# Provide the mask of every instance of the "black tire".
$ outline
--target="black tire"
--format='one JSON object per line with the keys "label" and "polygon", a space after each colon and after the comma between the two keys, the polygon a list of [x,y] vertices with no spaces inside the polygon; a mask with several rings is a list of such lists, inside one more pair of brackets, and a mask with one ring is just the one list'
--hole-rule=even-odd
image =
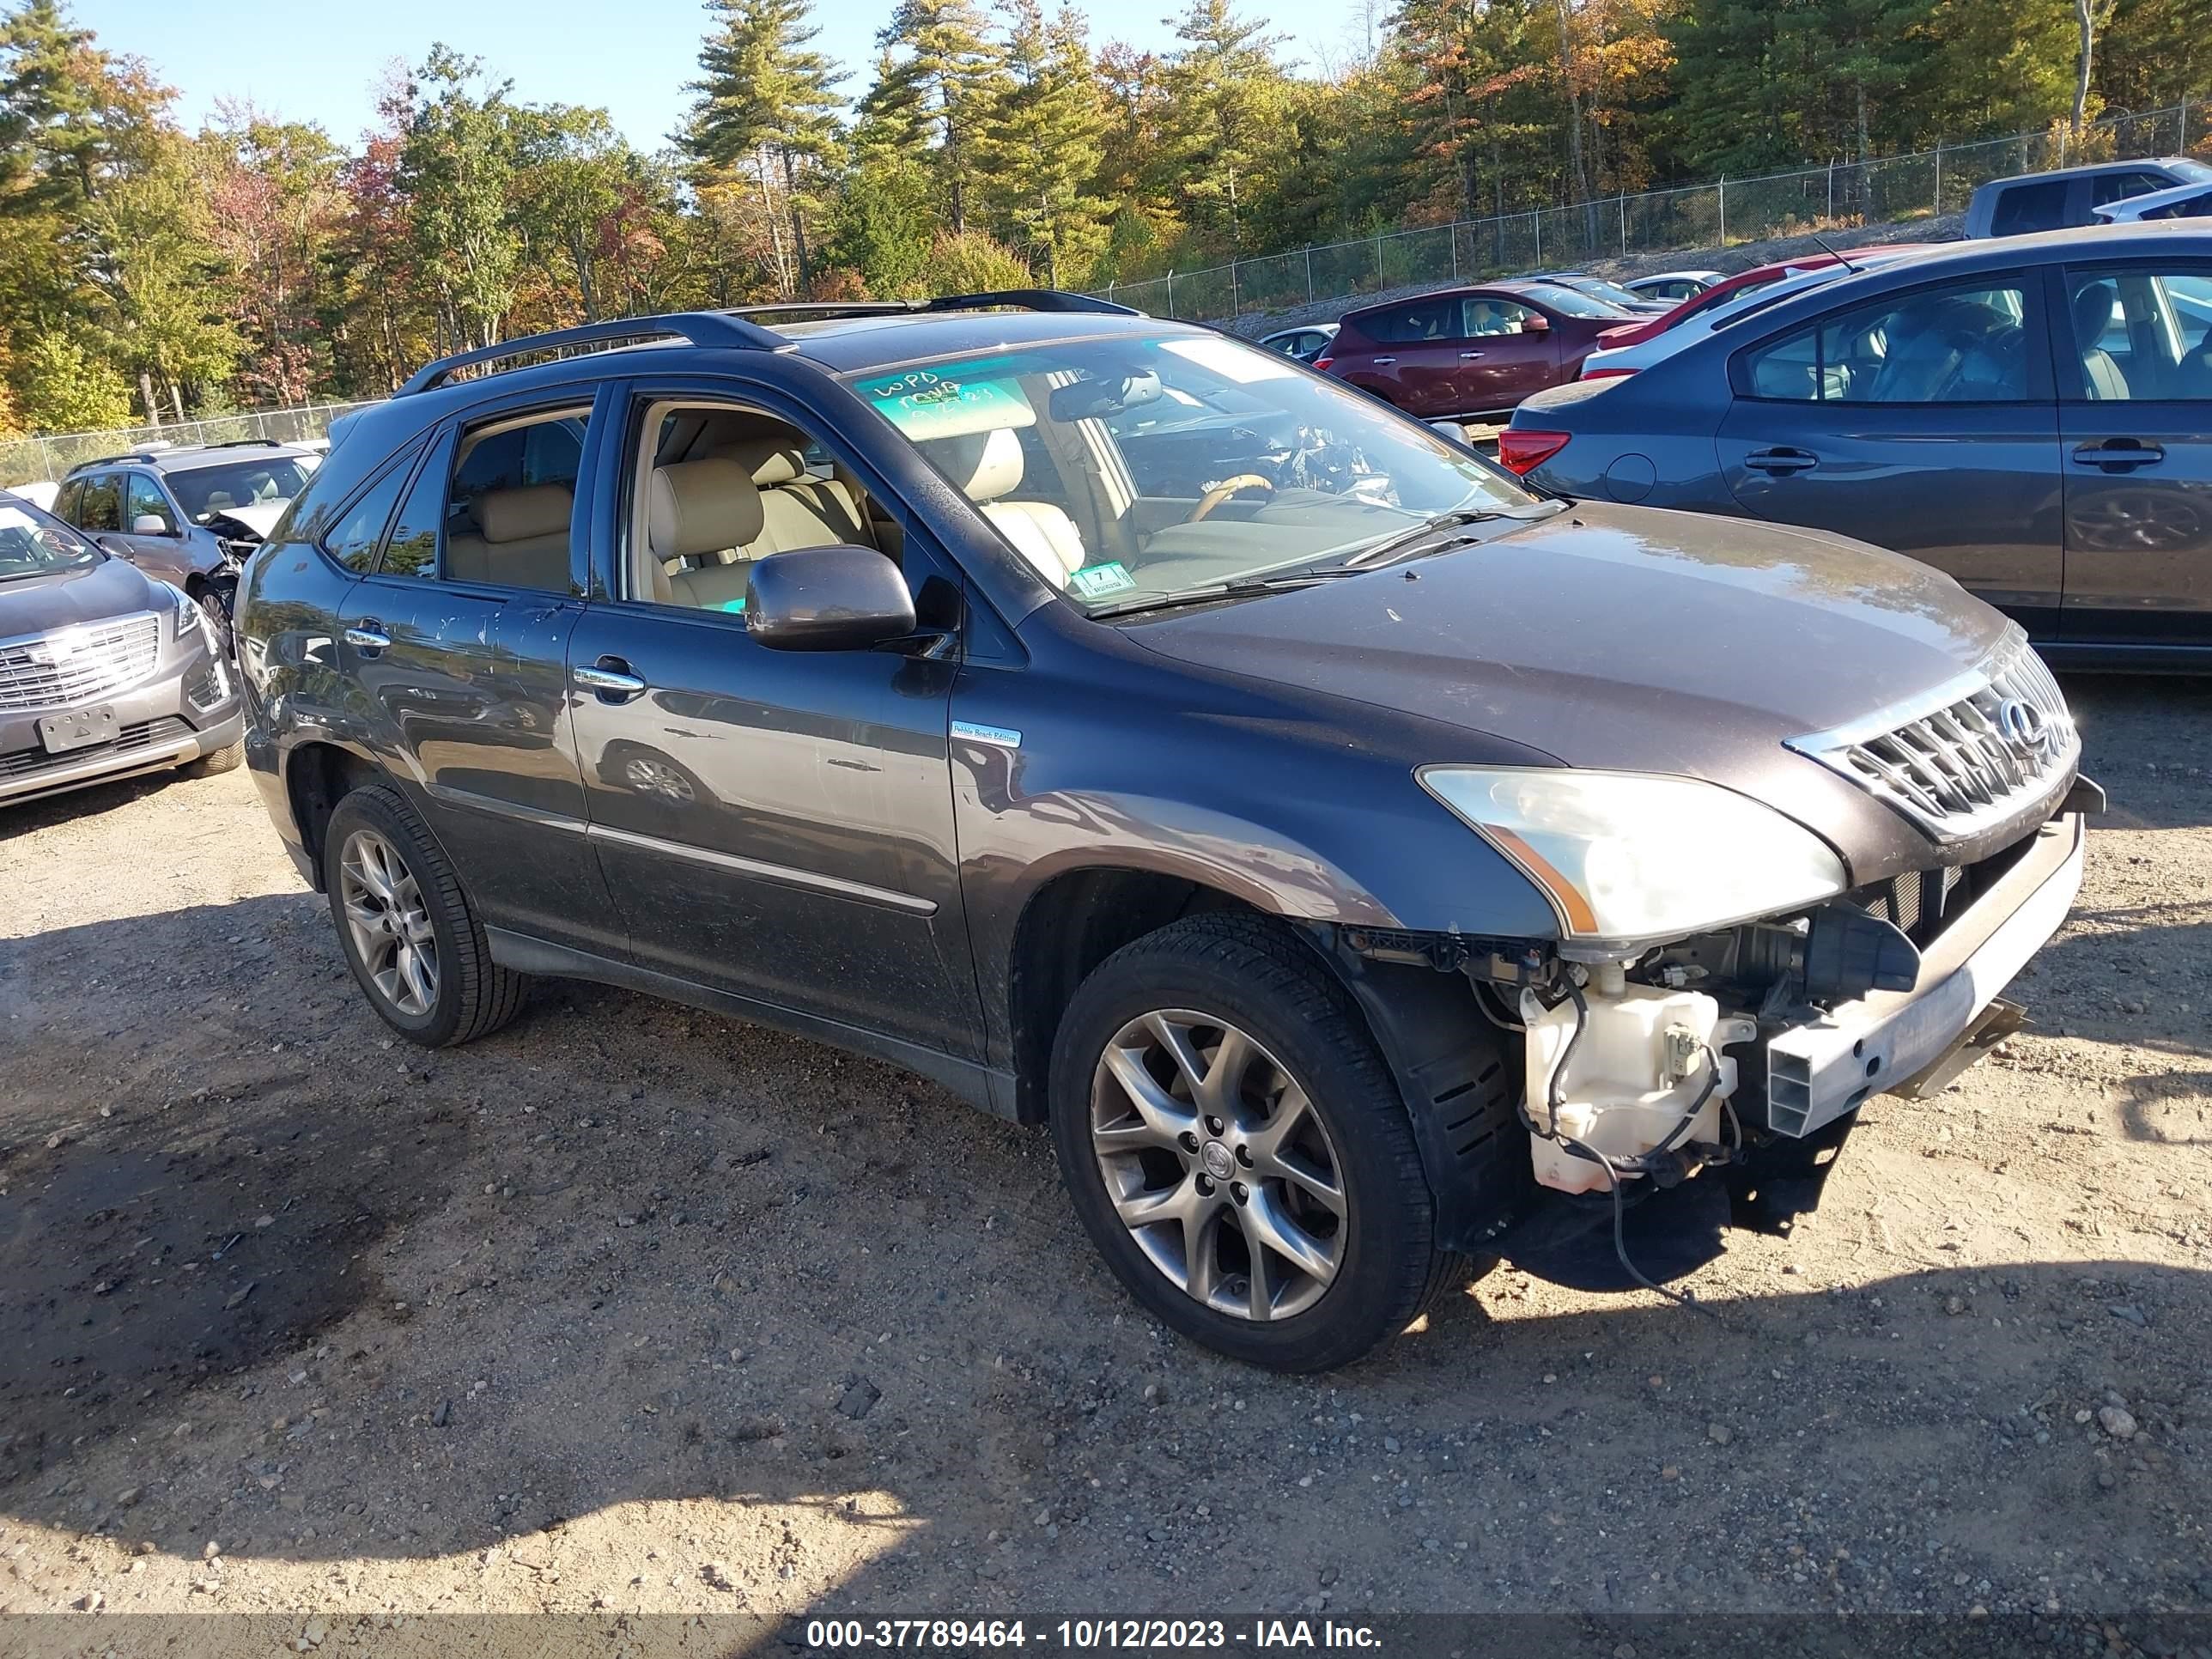
{"label": "black tire", "polygon": [[225,747],[205,754],[178,769],[181,775],[189,778],[198,778],[234,771],[244,763],[245,745],[242,738]]}
{"label": "black tire", "polygon": [[236,656],[233,622],[228,608],[213,588],[203,587],[196,597],[196,600],[214,635],[218,653],[226,665],[234,661]]}
{"label": "black tire", "polygon": [[[378,783],[355,789],[338,803],[324,831],[322,847],[325,883],[342,953],[373,1008],[396,1032],[421,1045],[434,1048],[463,1044],[495,1032],[512,1021],[525,1005],[528,978],[494,962],[483,928],[450,862],[412,808],[390,787]],[[415,880],[434,935],[438,956],[437,994],[426,1012],[417,1016],[402,1010],[376,986],[354,942],[341,894],[340,863],[348,841],[359,830],[372,831],[398,855]]]}
{"label": "black tire", "polygon": [[[1277,924],[1244,915],[1210,914],[1184,918],[1125,947],[1103,962],[1075,993],[1056,1036],[1049,1082],[1049,1118],[1060,1169],[1079,1217],[1107,1263],[1147,1311],[1184,1335],[1231,1358],[1281,1372],[1317,1372],[1351,1363],[1408,1324],[1441,1290],[1469,1276],[1467,1260],[1435,1246],[1435,1204],[1401,1097],[1358,1011],[1311,948]],[[1164,1273],[1119,1218],[1091,1140],[1093,1079],[1107,1047],[1131,1021],[1158,1010],[1195,1010],[1218,1016],[1249,1034],[1304,1091],[1331,1143],[1346,1202],[1335,1275],[1310,1307],[1263,1322],[1205,1306]]]}

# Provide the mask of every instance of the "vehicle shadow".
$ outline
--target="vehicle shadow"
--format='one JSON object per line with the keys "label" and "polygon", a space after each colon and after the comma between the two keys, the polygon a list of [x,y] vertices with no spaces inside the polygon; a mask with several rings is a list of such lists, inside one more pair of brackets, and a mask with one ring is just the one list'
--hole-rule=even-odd
{"label": "vehicle shadow", "polygon": [[[332,1564],[459,1563],[460,1592],[514,1607],[901,1608],[954,1612],[1153,1610],[1360,1605],[1404,1607],[1926,1607],[1935,1568],[2028,1590],[2058,1549],[2121,1607],[2182,1577],[2173,1527],[2212,1504],[2203,1346],[2212,1336],[2212,1274],[2111,1261],[1911,1273],[1830,1293],[1720,1294],[1703,1313],[1628,1297],[1565,1311],[1532,1273],[1507,1268],[1441,1306],[1376,1359],[1333,1376],[1282,1379],[1224,1363],[1152,1328],[1108,1278],[1066,1210],[1042,1135],[981,1118],[912,1076],[775,1034],[593,987],[542,986],[525,1018],[495,1039],[434,1054],[391,1042],[345,978],[319,900],[301,893],[53,931],[16,942],[0,964],[9,1087],[0,1109],[0,1516],[145,1547],[179,1598],[209,1543],[307,1603]],[[2089,1437],[2075,1419],[2122,1390],[2141,1441]],[[1561,1541],[1601,1532],[1607,1559],[1560,1581]],[[632,1516],[622,1553],[603,1530],[615,1511]]]}
{"label": "vehicle shadow", "polygon": [[2063,678],[2063,690],[2083,736],[2082,771],[2106,788],[2108,812],[2092,822],[2094,829],[2166,830],[2203,827],[2206,823],[2204,775],[2212,764],[2192,735],[2212,728],[2212,677],[2067,673]]}

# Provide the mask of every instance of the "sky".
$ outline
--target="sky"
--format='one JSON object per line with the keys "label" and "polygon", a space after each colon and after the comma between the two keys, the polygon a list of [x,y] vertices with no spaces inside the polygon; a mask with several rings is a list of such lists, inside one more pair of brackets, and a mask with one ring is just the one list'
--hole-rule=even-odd
{"label": "sky", "polygon": [[[430,43],[441,40],[514,82],[520,100],[606,107],[618,129],[641,149],[659,149],[685,105],[708,14],[696,0],[618,0],[586,6],[569,0],[74,0],[73,15],[108,50],[144,58],[164,83],[178,89],[179,118],[195,129],[222,99],[246,99],[278,118],[318,121],[348,146],[374,123],[375,88],[392,60],[419,61]],[[1282,51],[1310,74],[1346,55],[1370,6],[1359,0],[1249,0],[1240,9],[1291,39]],[[873,37],[890,15],[895,0],[814,0],[820,48],[853,73],[841,91],[857,98],[874,56]],[[1173,27],[1159,20],[1177,0],[1090,0],[1093,46],[1115,38],[1155,51],[1174,45]]]}

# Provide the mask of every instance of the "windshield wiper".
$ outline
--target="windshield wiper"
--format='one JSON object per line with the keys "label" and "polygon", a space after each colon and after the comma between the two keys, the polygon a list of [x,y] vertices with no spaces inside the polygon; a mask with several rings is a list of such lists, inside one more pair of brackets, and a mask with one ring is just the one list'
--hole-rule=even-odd
{"label": "windshield wiper", "polygon": [[1438,551],[1466,539],[1450,533],[1485,521],[1506,520],[1530,523],[1559,511],[1559,503],[1544,501],[1529,508],[1491,507],[1461,509],[1447,513],[1372,544],[1347,558],[1340,568],[1354,571],[1372,568],[1403,556]]}
{"label": "windshield wiper", "polygon": [[1219,601],[1257,598],[1363,573],[1346,566],[1333,567],[1200,585],[1161,594],[1133,599],[1090,610],[1087,614],[1092,620]]}

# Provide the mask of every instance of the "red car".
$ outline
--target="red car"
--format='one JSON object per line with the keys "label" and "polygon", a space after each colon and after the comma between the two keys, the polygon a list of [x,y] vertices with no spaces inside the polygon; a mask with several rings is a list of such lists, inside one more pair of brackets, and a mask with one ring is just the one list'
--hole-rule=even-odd
{"label": "red car", "polygon": [[[1639,319],[1608,330],[1601,337],[1603,349],[1609,349],[1642,343],[1736,295],[1796,273],[1825,268],[1840,262],[1838,254],[1815,252],[1751,268],[1729,276],[1657,317]],[[1844,250],[1845,258],[1903,252],[1924,245],[1896,243]]]}
{"label": "red car", "polygon": [[1449,289],[1346,313],[1329,349],[1314,365],[1419,417],[1467,416],[1510,410],[1529,393],[1576,380],[1582,362],[1606,331],[1630,321],[1632,314],[1608,302],[1554,283],[1527,280]]}

